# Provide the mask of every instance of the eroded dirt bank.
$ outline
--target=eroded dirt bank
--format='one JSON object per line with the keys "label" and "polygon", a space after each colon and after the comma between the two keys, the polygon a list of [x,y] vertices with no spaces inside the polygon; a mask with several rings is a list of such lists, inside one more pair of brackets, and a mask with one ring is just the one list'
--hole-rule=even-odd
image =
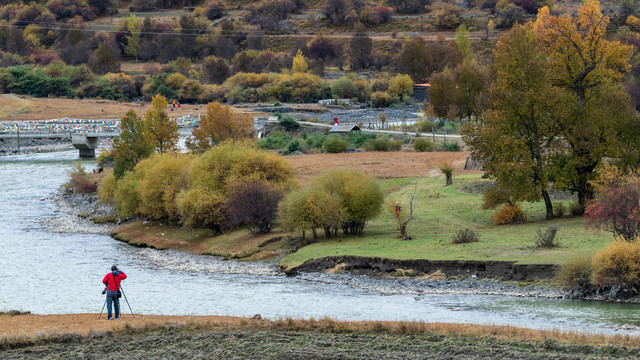
{"label": "eroded dirt bank", "polygon": [[536,264],[532,265],[520,264],[510,261],[435,261],[420,259],[410,259],[410,260],[355,256],[332,256],[308,261],[299,266],[286,270],[287,275],[293,275],[300,272],[314,272],[325,271],[339,266],[349,273],[368,275],[382,275],[394,272],[398,269],[412,269],[419,273],[432,273],[439,270],[448,276],[456,276],[460,275],[469,276],[475,276],[479,278],[501,278],[505,280],[515,280],[548,279],[552,278],[558,265],[548,264]]}
{"label": "eroded dirt bank", "polygon": [[1,330],[0,357],[6,359],[162,359],[189,358],[256,359],[480,359],[633,359],[640,358],[638,339],[620,336],[594,336],[530,330],[504,326],[480,326],[470,325],[381,322],[339,322],[331,320],[279,320],[275,321],[228,317],[144,316],[116,321],[97,320],[97,314],[80,314],[76,315],[0,315]]}

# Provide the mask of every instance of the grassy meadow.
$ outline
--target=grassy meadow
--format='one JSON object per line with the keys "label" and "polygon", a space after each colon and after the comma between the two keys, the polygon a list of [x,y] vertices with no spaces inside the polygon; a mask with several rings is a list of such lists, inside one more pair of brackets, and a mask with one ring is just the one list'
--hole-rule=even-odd
{"label": "grassy meadow", "polygon": [[[592,255],[612,240],[612,235],[604,231],[596,234],[584,228],[584,218],[567,216],[546,222],[543,203],[523,204],[523,209],[527,212],[528,220],[525,224],[494,226],[492,222],[493,210],[481,210],[482,196],[464,192],[461,188],[466,184],[483,181],[479,175],[461,175],[454,178],[454,186],[444,187],[444,178],[423,178],[419,180],[414,202],[414,218],[406,229],[413,240],[407,241],[396,239],[399,232],[393,218],[386,208],[379,216],[367,224],[363,237],[341,237],[334,239],[325,239],[319,236],[318,242],[304,247],[294,253],[287,255],[280,263],[287,268],[299,265],[312,258],[342,255],[352,255],[407,259],[452,260],[504,260],[527,264],[559,264],[576,255]],[[407,205],[414,188],[415,178],[379,180],[387,195],[386,202],[402,199]],[[538,248],[534,245],[537,230],[543,230],[552,225],[557,226],[560,246],[555,248]],[[470,228],[479,234],[480,242],[464,244],[452,244],[452,237],[459,229]]]}
{"label": "grassy meadow", "polygon": [[[420,178],[414,202],[414,218],[406,229],[413,240],[403,241],[398,239],[397,224],[388,210],[386,204],[400,200],[406,204],[404,211],[408,211],[408,202],[414,189],[415,178],[378,179],[386,197],[384,209],[378,217],[368,223],[363,236],[341,236],[326,240],[321,230],[315,242],[307,232],[307,245],[293,253],[285,254],[294,247],[296,234],[284,232],[278,227],[270,234],[255,236],[245,229],[232,230],[216,236],[208,229],[189,230],[170,224],[155,221],[146,223],[139,221],[120,226],[114,232],[114,237],[134,245],[151,246],[160,249],[178,249],[201,254],[206,254],[244,260],[262,260],[278,258],[286,254],[279,263],[285,268],[294,267],[314,258],[342,255],[351,255],[403,259],[513,261],[524,264],[560,264],[575,256],[592,255],[613,239],[609,232],[594,233],[584,228],[584,218],[567,215],[546,222],[543,203],[523,204],[528,220],[523,224],[494,226],[491,220],[494,210],[481,210],[482,195],[465,192],[463,188],[468,185],[484,181],[479,174],[454,176],[454,186],[445,187],[443,177]],[[561,246],[554,248],[539,248],[535,246],[536,233],[552,225],[558,227],[557,239]],[[452,238],[457,231],[466,228],[472,229],[479,234],[479,242],[463,244],[452,244]]]}

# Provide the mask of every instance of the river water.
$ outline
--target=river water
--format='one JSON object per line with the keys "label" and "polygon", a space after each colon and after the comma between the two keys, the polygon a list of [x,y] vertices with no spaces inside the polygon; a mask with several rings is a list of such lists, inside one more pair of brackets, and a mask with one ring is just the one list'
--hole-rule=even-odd
{"label": "river water", "polygon": [[[129,277],[122,285],[133,312],[147,314],[252,316],[258,313],[267,318],[316,318],[329,317],[341,320],[394,320],[511,325],[536,329],[554,329],[598,333],[619,333],[640,335],[640,306],[636,305],[485,295],[433,295],[417,294],[410,291],[386,291],[390,283],[383,280],[354,281],[354,277],[346,275],[313,274],[297,277],[286,277],[267,264],[247,264],[178,252],[136,248],[103,235],[51,233],[42,223],[43,219],[60,216],[50,198],[67,179],[67,173],[77,159],[77,150],[0,157],[0,311],[17,310],[43,314],[100,312],[104,302],[101,280],[112,264],[118,264]],[[129,311],[127,303],[122,301],[123,313]],[[85,165],[91,169],[96,163],[86,160]]]}

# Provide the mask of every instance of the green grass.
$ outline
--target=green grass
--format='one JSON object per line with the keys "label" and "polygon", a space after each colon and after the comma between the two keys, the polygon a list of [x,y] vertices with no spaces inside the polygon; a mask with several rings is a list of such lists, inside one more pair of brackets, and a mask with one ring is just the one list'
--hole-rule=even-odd
{"label": "green grass", "polygon": [[[597,234],[585,229],[583,217],[567,217],[546,221],[543,203],[523,203],[523,209],[527,212],[528,220],[525,224],[494,226],[491,221],[493,210],[481,210],[482,196],[465,193],[459,189],[463,184],[482,180],[478,175],[454,177],[454,186],[444,187],[444,178],[425,178],[420,180],[414,203],[414,218],[407,229],[412,241],[401,241],[397,239],[398,232],[392,218],[385,209],[379,216],[368,224],[362,237],[343,237],[327,240],[320,238],[318,243],[306,246],[294,253],[287,255],[280,263],[286,267],[296,266],[312,258],[341,255],[353,255],[405,259],[456,260],[491,260],[514,261],[525,264],[559,264],[576,255],[592,255],[612,240],[611,234],[604,232]],[[401,198],[408,203],[415,179],[380,180],[383,189],[387,195],[386,202]],[[559,226],[557,238],[561,247],[548,249],[536,248],[534,241],[537,230],[544,229],[551,225]],[[480,242],[463,244],[452,244],[452,237],[456,231],[469,227],[480,234]]]}

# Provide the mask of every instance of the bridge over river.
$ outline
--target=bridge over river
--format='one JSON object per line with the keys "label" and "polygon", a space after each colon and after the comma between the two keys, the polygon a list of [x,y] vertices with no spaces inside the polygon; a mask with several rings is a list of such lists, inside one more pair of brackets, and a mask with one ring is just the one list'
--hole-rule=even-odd
{"label": "bridge over river", "polygon": [[[20,139],[60,139],[71,138],[73,146],[80,150],[80,157],[95,157],[95,150],[98,146],[101,138],[111,138],[118,137],[121,131],[120,124],[120,119],[82,119],[60,118],[59,119],[41,120],[13,121],[6,121],[0,122],[0,141],[7,139],[16,139],[18,150],[20,146]],[[199,115],[188,114],[184,116],[173,118],[177,123],[180,128],[190,128],[198,125],[200,119]]]}

